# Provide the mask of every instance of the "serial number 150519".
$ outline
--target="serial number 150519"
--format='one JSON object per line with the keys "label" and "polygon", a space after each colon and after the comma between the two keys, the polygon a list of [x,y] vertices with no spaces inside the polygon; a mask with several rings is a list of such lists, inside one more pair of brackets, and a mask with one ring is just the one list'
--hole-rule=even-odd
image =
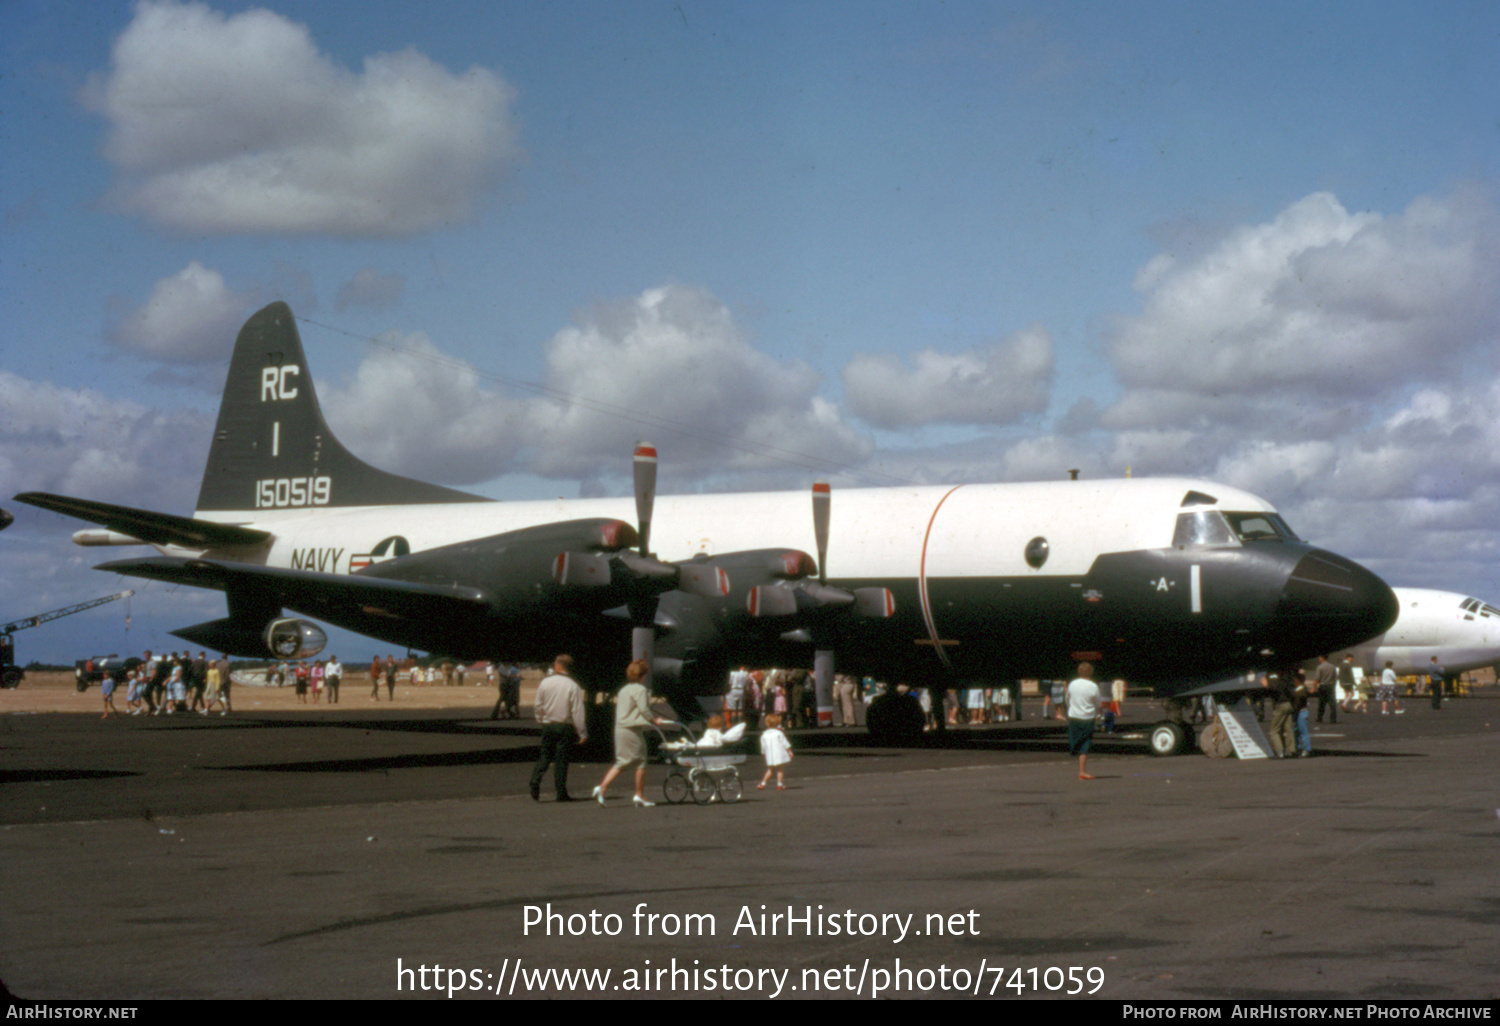
{"label": "serial number 150519", "polygon": [[255,503],[256,508],[274,508],[325,505],[329,502],[331,491],[331,480],[329,476],[259,479],[256,484]]}

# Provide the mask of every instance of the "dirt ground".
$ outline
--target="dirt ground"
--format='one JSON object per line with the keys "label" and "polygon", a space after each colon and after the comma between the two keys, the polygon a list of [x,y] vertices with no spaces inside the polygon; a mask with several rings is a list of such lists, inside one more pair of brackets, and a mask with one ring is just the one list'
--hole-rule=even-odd
{"label": "dirt ground", "polygon": [[[0,690],[0,714],[103,711],[103,699],[97,684],[79,694],[70,671],[28,674],[19,688]],[[339,705],[330,705],[326,700],[315,702],[310,694],[305,705],[298,702],[293,686],[277,687],[235,685],[231,699],[235,710],[260,712],[301,710],[313,716],[329,711],[346,711],[358,705],[388,707],[384,686],[378,703],[371,700],[368,674],[364,669],[344,673]],[[403,681],[397,683],[394,706],[407,709],[491,709],[497,698],[496,688],[484,684],[482,675],[476,687],[472,673],[464,687],[438,685],[413,687]],[[540,674],[535,671],[523,671],[522,705],[530,706]],[[123,713],[127,710],[123,689],[115,690],[115,707]]]}

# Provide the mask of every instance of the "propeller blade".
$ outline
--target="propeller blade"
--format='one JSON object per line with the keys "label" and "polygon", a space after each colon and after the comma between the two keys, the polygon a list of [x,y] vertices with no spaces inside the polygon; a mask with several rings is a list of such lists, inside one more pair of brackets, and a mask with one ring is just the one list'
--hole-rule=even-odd
{"label": "propeller blade", "polygon": [[646,661],[648,669],[647,674],[642,683],[646,685],[649,693],[653,676],[652,670],[655,661],[654,648],[656,629],[654,625],[638,626],[632,628],[632,659],[642,659]]}
{"label": "propeller blade", "polygon": [[834,706],[833,683],[835,667],[835,654],[833,650],[819,648],[814,655],[814,684],[819,727],[829,727],[833,726],[833,712]]}
{"label": "propeller blade", "polygon": [[649,442],[639,441],[636,446],[634,457],[634,487],[640,539],[639,553],[644,556],[649,554],[649,537],[656,489],[657,467],[657,451]]}
{"label": "propeller blade", "polygon": [[819,480],[812,485],[813,518],[818,555],[818,563],[819,583],[826,584],[826,567],[830,517],[831,497],[830,483],[826,480]]}

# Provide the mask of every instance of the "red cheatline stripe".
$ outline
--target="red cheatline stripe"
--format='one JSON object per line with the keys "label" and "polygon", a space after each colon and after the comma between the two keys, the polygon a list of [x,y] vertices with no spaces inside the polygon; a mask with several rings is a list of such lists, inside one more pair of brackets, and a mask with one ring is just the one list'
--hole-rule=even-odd
{"label": "red cheatline stripe", "polygon": [[933,647],[945,667],[951,669],[951,663],[939,638],[935,625],[927,590],[926,563],[928,544],[935,519],[947,498],[963,486],[957,485],[945,493],[934,508],[925,531],[921,555],[919,575],[919,595],[923,616]]}

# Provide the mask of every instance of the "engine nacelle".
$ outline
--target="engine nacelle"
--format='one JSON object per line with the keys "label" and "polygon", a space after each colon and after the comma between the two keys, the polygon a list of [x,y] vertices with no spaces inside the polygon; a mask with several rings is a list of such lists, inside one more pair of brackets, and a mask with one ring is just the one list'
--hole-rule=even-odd
{"label": "engine nacelle", "polygon": [[277,619],[268,624],[263,635],[265,645],[273,655],[283,659],[294,660],[309,658],[318,654],[327,645],[327,637],[324,631],[314,624],[307,621],[295,619]]}

